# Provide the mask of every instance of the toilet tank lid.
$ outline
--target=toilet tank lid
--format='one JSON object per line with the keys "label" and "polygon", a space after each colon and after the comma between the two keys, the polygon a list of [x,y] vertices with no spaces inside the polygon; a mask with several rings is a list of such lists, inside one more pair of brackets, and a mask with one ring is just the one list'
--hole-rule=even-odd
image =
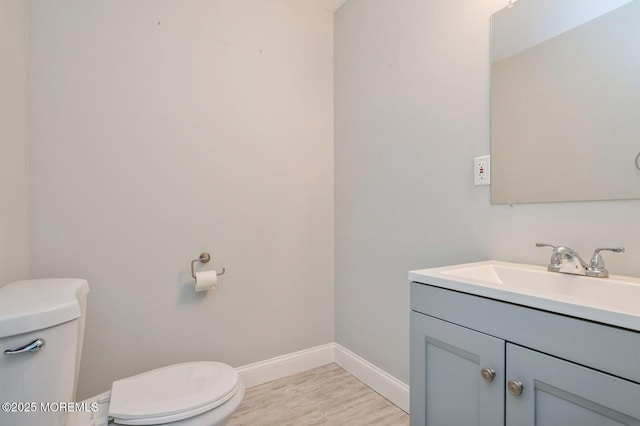
{"label": "toilet tank lid", "polygon": [[85,299],[89,289],[87,281],[83,279],[35,279],[14,282],[0,288],[0,338],[11,336],[38,330],[57,325],[80,317],[82,313],[81,302]]}

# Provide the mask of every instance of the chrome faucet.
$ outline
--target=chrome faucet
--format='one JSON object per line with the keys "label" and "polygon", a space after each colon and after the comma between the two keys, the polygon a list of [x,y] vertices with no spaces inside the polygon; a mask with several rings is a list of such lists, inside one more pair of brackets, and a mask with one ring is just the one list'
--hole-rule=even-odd
{"label": "chrome faucet", "polygon": [[623,247],[617,248],[597,248],[594,253],[588,265],[575,250],[565,246],[555,246],[550,244],[536,243],[536,247],[550,247],[554,249],[547,269],[551,272],[556,272],[588,276],[590,277],[607,278],[609,274],[605,266],[601,253],[603,251],[612,251],[618,253],[624,253],[625,249]]}
{"label": "chrome faucet", "polygon": [[557,272],[581,275],[586,275],[586,271],[589,266],[580,256],[575,250],[565,246],[555,246],[550,244],[536,243],[536,247],[549,247],[553,248],[551,259],[547,269],[551,272]]}

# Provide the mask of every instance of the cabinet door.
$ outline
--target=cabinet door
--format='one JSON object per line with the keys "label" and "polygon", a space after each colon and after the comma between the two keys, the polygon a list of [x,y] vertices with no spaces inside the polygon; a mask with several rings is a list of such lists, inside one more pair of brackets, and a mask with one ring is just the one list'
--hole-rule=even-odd
{"label": "cabinet door", "polygon": [[[495,426],[504,424],[504,364],[505,344],[503,340],[415,312],[411,312],[411,411],[410,421],[412,426],[424,425],[433,426]],[[492,381],[486,381],[481,375],[481,371],[484,367],[496,373]]]}
{"label": "cabinet door", "polygon": [[507,380],[522,383],[522,393],[518,396],[513,395],[510,385],[506,397],[506,417],[508,426],[599,426],[622,425],[640,425],[640,385],[629,381],[511,344],[507,344]]}

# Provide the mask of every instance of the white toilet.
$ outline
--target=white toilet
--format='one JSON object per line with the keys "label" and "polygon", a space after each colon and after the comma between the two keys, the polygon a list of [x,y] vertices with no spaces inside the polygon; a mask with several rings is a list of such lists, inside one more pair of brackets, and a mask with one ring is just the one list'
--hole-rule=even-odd
{"label": "white toilet", "polygon": [[125,425],[211,426],[225,425],[244,397],[244,386],[235,369],[225,364],[214,362],[194,362],[172,365],[113,382],[111,391],[75,404],[75,392],[83,340],[86,300],[89,289],[87,281],[79,279],[41,279],[14,282],[0,289],[0,403],[0,425],[25,426],[104,426],[108,424]]}

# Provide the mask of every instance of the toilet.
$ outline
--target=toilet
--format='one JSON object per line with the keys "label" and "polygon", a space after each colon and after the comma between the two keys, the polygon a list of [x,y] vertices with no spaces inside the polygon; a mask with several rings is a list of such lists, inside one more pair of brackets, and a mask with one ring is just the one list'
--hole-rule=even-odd
{"label": "toilet", "polygon": [[75,402],[75,394],[83,341],[86,303],[89,286],[85,279],[38,279],[15,282],[0,288],[0,375],[2,382],[0,389],[0,400],[3,404],[0,413],[0,424],[18,426],[101,426],[112,425],[218,426],[226,424],[244,397],[244,386],[235,369],[223,363],[210,361],[190,362],[167,366],[113,382],[111,390],[81,402]]}

